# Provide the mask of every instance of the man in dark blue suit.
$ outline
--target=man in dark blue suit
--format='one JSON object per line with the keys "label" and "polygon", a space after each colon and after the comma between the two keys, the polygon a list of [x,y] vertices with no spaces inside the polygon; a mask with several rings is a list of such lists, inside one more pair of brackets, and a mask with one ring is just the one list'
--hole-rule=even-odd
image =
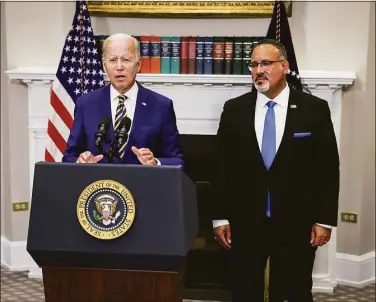
{"label": "man in dark blue suit", "polygon": [[[63,162],[93,163],[102,162],[109,162],[109,157],[100,153],[96,144],[95,135],[101,120],[106,117],[111,121],[107,134],[109,140],[115,141],[116,133],[120,128],[119,123],[126,116],[132,121],[128,140],[122,146],[118,146],[112,160],[113,163],[153,165],[183,165],[182,149],[178,139],[178,132],[172,100],[164,96],[145,88],[136,81],[136,76],[141,66],[139,42],[134,38],[125,34],[116,34],[107,38],[103,45],[103,65],[111,84],[80,97],[77,101],[74,114],[74,121],[63,158]],[[103,150],[110,150],[110,143],[103,141]]]}

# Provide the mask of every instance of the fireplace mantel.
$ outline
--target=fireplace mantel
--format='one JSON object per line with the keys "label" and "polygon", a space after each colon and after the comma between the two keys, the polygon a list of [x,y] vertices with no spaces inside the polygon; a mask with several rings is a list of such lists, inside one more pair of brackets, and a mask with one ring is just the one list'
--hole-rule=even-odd
{"label": "fireplace mantel", "polygon": [[[174,104],[179,132],[183,134],[215,135],[218,127],[219,120],[225,101],[229,99],[250,91],[251,79],[250,75],[221,75],[139,74],[136,79],[143,85],[172,99]],[[16,80],[23,85],[27,85],[28,91],[28,99],[24,101],[28,103],[29,158],[30,188],[32,184],[35,163],[44,160],[44,151],[47,140],[47,123],[50,113],[50,90],[56,71],[56,66],[51,67],[20,67],[6,72],[11,80]],[[352,85],[355,79],[355,73],[348,71],[329,71],[301,70],[300,74],[304,85],[315,95],[324,99],[328,102],[337,140],[340,146],[342,92],[345,87]],[[314,282],[314,291],[332,292],[336,284],[336,228],[332,233],[332,238],[329,244],[318,250],[313,274]],[[30,275],[36,276],[41,274],[34,262],[30,264]]]}
{"label": "fireplace mantel", "polygon": [[[238,85],[245,86],[251,86],[251,79],[249,75],[215,75],[175,74],[138,74],[137,79],[143,83],[153,85],[182,85],[201,85],[205,86],[216,85],[224,85],[229,87]],[[309,70],[302,70],[300,73],[303,84],[307,86],[309,89],[313,89],[319,86],[326,86],[329,88],[334,90],[351,85],[355,79],[355,75],[353,72],[345,71],[331,71]],[[45,83],[51,82],[54,78],[56,71],[56,67],[21,67],[7,71],[7,73],[10,79],[20,80],[25,83],[29,83],[35,81],[41,81]],[[104,80],[108,80],[107,75]]]}

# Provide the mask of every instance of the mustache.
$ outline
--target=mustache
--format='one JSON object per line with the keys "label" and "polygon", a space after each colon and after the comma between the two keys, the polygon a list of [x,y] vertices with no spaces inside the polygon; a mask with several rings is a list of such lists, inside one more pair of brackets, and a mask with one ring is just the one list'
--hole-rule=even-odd
{"label": "mustache", "polygon": [[263,78],[268,79],[268,75],[265,73],[260,73],[256,75],[255,81],[260,80],[258,79]]}

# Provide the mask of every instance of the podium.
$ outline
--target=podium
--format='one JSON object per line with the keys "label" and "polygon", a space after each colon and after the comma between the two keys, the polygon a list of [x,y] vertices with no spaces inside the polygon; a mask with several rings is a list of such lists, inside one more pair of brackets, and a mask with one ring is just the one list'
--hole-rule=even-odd
{"label": "podium", "polygon": [[152,166],[100,164],[50,163],[38,162],[35,167],[27,244],[27,250],[36,263],[42,268],[46,302],[159,302],[173,302],[182,301],[182,292],[184,288],[184,274],[185,258],[198,232],[198,225],[196,195],[196,186],[186,175],[181,166]]}

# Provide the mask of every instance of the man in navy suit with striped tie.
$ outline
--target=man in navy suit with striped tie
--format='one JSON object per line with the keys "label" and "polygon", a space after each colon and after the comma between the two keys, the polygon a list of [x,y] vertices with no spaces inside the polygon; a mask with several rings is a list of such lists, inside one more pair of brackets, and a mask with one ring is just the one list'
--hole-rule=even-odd
{"label": "man in navy suit with striped tie", "polygon": [[216,239],[222,246],[230,251],[232,262],[233,302],[253,301],[264,302],[264,273],[268,257],[270,257],[270,302],[312,302],[312,270],[317,248],[326,244],[330,239],[332,227],[337,225],[339,184],[339,158],[335,135],[327,102],[317,97],[289,88],[286,79],[289,66],[286,50],[280,42],[272,40],[265,40],[257,44],[252,54],[250,67],[255,88],[251,92],[225,102],[218,131],[217,161],[213,187],[214,196],[212,210],[213,226]]}
{"label": "man in navy suit with striped tie", "polygon": [[[109,162],[109,157],[102,153],[97,146],[95,136],[99,124],[104,117],[111,122],[108,126],[107,135],[110,141],[114,141],[119,128],[120,122],[124,117],[128,117],[131,121],[129,137],[122,145],[117,147],[112,159],[113,163],[153,165],[183,165],[182,148],[179,141],[175,115],[172,100],[162,95],[145,88],[136,81],[136,75],[141,66],[139,42],[133,37],[125,34],[114,34],[105,40],[103,46],[103,66],[110,80],[110,84],[85,95],[78,99],[75,108],[74,121],[63,157],[63,162],[91,163],[104,162]],[[109,150],[111,144],[107,141],[102,141],[102,150]]]}

